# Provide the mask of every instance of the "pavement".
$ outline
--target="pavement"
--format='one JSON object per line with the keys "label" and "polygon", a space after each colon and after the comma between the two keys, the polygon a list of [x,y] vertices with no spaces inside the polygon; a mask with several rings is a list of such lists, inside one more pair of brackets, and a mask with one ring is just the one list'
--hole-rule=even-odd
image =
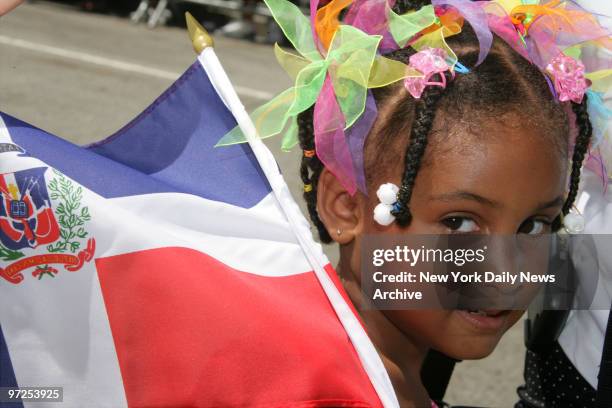
{"label": "pavement", "polygon": [[[174,27],[161,27],[151,30],[141,25],[133,25],[125,18],[86,13],[61,4],[36,1],[23,5],[11,13],[0,18],[0,110],[77,144],[84,144],[99,140],[119,129],[144,109],[176,79],[196,59],[185,29]],[[521,383],[524,355],[522,322],[518,323],[502,340],[495,352],[488,358],[478,361],[461,362],[456,368],[445,399],[453,404],[487,407],[512,407],[516,399],[515,389]],[[271,46],[215,37],[217,54],[247,108],[252,109],[291,85],[289,78],[276,64]],[[280,151],[278,139],[266,142],[274,154],[296,199],[300,202],[302,185],[298,178],[299,152],[286,153]],[[337,252],[331,247],[326,247],[330,259],[337,259]]]}

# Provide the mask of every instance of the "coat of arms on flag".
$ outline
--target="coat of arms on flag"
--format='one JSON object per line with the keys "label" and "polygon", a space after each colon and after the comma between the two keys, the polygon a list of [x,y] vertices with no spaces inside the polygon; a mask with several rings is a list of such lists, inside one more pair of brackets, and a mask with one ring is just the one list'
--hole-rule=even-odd
{"label": "coat of arms on flag", "polygon": [[33,248],[53,242],[59,238],[59,227],[52,211],[44,177],[45,168],[34,168],[13,173],[9,173],[0,175],[0,194],[2,198],[0,205],[0,242],[10,250],[17,250],[25,248]]}
{"label": "coat of arms on flag", "polygon": [[[45,174],[49,169],[45,167],[37,167],[10,173],[0,174],[0,260],[11,263],[5,267],[0,267],[0,276],[15,285],[23,280],[23,271],[32,269],[32,275],[40,280],[45,275],[53,276],[60,271],[52,265],[61,263],[67,271],[76,271],[82,267],[83,263],[91,260],[95,249],[95,242],[92,238],[86,241],[88,234],[84,224],[91,219],[87,207],[81,206],[82,189],[56,170],[52,171],[53,177],[47,186]],[[53,208],[53,202],[57,203],[57,208]]]}

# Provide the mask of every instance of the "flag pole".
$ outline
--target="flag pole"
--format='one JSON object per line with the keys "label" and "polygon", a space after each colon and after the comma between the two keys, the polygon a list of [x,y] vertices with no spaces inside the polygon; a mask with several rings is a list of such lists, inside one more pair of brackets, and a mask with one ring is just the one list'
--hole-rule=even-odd
{"label": "flag pole", "polygon": [[280,172],[273,155],[258,136],[255,126],[245,109],[214,51],[214,40],[189,12],[186,12],[186,22],[193,47],[210,80],[220,97],[232,113],[250,146],[270,185],[276,198],[309,262],[313,266],[314,272],[352,343],[372,384],[384,407],[400,407],[387,372],[378,353],[362,325],[340,293],[324,268],[326,262],[320,245],[313,240],[309,225],[292,196]]}

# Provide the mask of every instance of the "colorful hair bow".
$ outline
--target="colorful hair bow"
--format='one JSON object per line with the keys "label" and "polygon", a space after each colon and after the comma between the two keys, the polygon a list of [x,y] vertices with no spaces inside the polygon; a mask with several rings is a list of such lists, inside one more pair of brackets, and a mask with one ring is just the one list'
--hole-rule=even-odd
{"label": "colorful hair bow", "polygon": [[[391,10],[389,10],[389,30],[399,48],[403,48],[408,45],[417,51],[428,48],[444,49],[447,60],[449,66],[454,67],[457,62],[457,58],[454,52],[448,45],[445,39],[458,34],[461,32],[464,20],[462,16],[457,10],[444,7],[425,6],[419,10],[401,15],[396,14]],[[419,25],[423,25],[422,29],[418,31]]]}
{"label": "colorful hair bow", "polygon": [[605,139],[612,143],[612,110],[604,104],[603,94],[589,90],[587,92],[589,101],[588,110],[589,116],[593,126],[593,139],[594,137],[593,147],[598,147]]}
{"label": "colorful hair bow", "polygon": [[477,36],[480,45],[479,56],[476,65],[480,65],[488,54],[493,42],[493,36],[488,25],[488,21],[486,13],[478,2],[473,2],[470,0],[432,0],[432,4],[437,7],[448,6],[452,6],[467,20]]}
{"label": "colorful hair bow", "polygon": [[411,39],[413,39],[416,35],[440,21],[436,15],[432,5],[423,7],[419,10],[402,15],[397,14],[391,10],[388,11],[389,15],[389,25],[390,33],[400,49],[401,48],[405,47]]}
{"label": "colorful hair bow", "polygon": [[[296,116],[314,105],[314,126],[316,155],[339,180],[350,194],[354,194],[358,188],[365,193],[365,186],[362,160],[354,160],[354,156],[360,156],[356,145],[362,148],[369,129],[362,125],[355,127],[362,130],[350,132],[351,139],[347,141],[346,129],[350,129],[364,113],[368,100],[368,89],[384,86],[411,76],[422,76],[402,63],[379,56],[377,52],[381,36],[369,35],[354,27],[337,23],[338,8],[333,8],[334,2],[327,5],[329,9],[323,14],[317,13],[317,18],[325,22],[324,27],[313,30],[310,22],[295,5],[285,0],[265,0],[274,17],[289,40],[300,55],[289,53],[276,46],[275,53],[278,61],[295,82],[294,86],[259,108],[251,115],[261,139],[279,134],[288,126],[282,141],[282,149],[287,150],[298,144]],[[246,138],[237,127],[221,139],[217,145],[226,145],[245,142]],[[327,47],[330,26],[335,30]],[[364,121],[372,124],[371,113]],[[371,101],[368,111],[372,111]]]}
{"label": "colorful hair bow", "polygon": [[[394,39],[401,48],[408,44],[417,51],[427,48],[437,48],[444,49],[448,55],[447,60],[453,68],[457,61],[454,51],[447,44],[445,39],[461,32],[464,20],[468,21],[475,32],[480,44],[479,56],[476,65],[480,65],[484,60],[490,49],[493,41],[493,35],[489,27],[486,13],[479,3],[468,0],[432,0],[432,6],[424,6],[419,10],[399,15],[390,10],[389,17],[389,27]],[[418,30],[419,25],[428,23],[426,30]],[[410,26],[414,28],[414,32],[409,31]]]}
{"label": "colorful hair bow", "polygon": [[555,91],[559,100],[582,103],[585,92],[589,94],[588,109],[593,128],[594,139],[586,165],[602,177],[603,185],[607,187],[608,171],[606,167],[612,165],[612,156],[610,152],[612,145],[609,134],[610,110],[603,102],[600,94],[609,91],[612,86],[612,41],[609,30],[600,25],[595,15],[585,10],[572,1],[553,0],[545,3],[524,4],[517,0],[496,0],[503,4],[523,43],[522,54],[532,62],[552,76]]}
{"label": "colorful hair bow", "polygon": [[[380,35],[382,38],[379,49],[381,54],[396,50],[398,46],[391,35],[388,22],[390,9],[394,4],[396,0],[356,0],[351,5],[344,18],[344,22],[357,28],[365,32],[370,35]],[[424,23],[422,27],[418,27],[419,31],[431,24],[431,21],[428,24]],[[405,35],[409,35],[408,31]]]}
{"label": "colorful hair bow", "polygon": [[585,166],[602,178],[604,190],[608,185],[608,180],[612,178],[612,110],[604,103],[603,94],[596,92],[592,90],[588,90],[588,111],[590,120],[593,126],[593,139],[592,148]]}
{"label": "colorful hair bow", "polygon": [[[411,45],[418,50],[425,47],[438,48],[444,48],[452,59],[454,53],[445,43],[444,38],[460,33],[463,23],[461,15],[454,10],[447,10],[440,7],[435,8],[431,5],[425,6],[420,9],[405,14],[399,15],[391,10],[396,0],[358,0],[353,3],[348,11],[344,21],[371,35],[379,35],[383,37],[380,47],[380,53],[387,53],[404,47],[411,41]],[[454,65],[454,61],[450,60],[449,64]]]}
{"label": "colorful hair bow", "polygon": [[[559,100],[580,103],[588,91],[589,110],[595,124],[605,130],[594,129],[597,139],[607,138],[610,111],[598,96],[612,87],[612,42],[609,31],[599,25],[596,18],[570,0],[503,0],[481,1],[459,0],[432,0],[432,5],[400,15],[392,11],[395,0],[332,0],[319,9],[319,0],[310,0],[310,19],[303,15],[298,7],[286,0],[265,0],[273,16],[298,54],[293,54],[275,46],[277,60],[294,81],[294,86],[253,112],[252,117],[260,137],[266,138],[283,132],[282,149],[287,150],[298,144],[296,116],[314,106],[313,122],[316,155],[352,195],[357,189],[366,193],[363,163],[363,146],[376,118],[376,106],[370,90],[402,80],[413,97],[420,98],[426,86],[446,86],[445,71],[468,73],[445,40],[460,33],[466,20],[477,36],[480,47],[476,67],[484,61],[492,45],[494,33],[503,39],[517,52],[549,75],[548,81]],[[415,50],[409,65],[385,58],[379,54],[409,46]],[[218,146],[247,142],[239,128],[235,128],[221,139]],[[338,18],[347,7],[343,25]],[[432,81],[435,75],[440,75],[440,81]]]}
{"label": "colorful hair bow", "polygon": [[530,60],[544,70],[549,63],[566,49],[581,44],[585,44],[591,41],[596,41],[602,46],[612,51],[610,33],[598,23],[597,19],[593,14],[586,11],[572,1],[553,0],[542,4],[518,4],[509,11],[509,17],[524,39]]}

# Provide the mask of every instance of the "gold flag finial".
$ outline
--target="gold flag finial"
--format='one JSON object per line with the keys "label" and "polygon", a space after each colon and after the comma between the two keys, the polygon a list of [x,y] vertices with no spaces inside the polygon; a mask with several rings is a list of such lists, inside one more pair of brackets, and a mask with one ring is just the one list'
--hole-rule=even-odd
{"label": "gold flag finial", "polygon": [[188,12],[185,13],[186,22],[188,30],[192,43],[194,50],[198,56],[205,48],[214,46],[214,42],[212,38],[203,26]]}

